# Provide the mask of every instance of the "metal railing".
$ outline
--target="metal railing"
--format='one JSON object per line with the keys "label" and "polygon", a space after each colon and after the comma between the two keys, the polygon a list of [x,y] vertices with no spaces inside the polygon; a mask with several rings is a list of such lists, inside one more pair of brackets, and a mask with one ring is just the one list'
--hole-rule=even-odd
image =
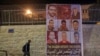
{"label": "metal railing", "polygon": [[0,13],[0,24],[3,25],[18,25],[16,24],[20,25],[18,24],[22,25],[25,24],[25,25],[29,24],[27,25],[40,24],[45,24],[45,19],[46,21],[44,14],[45,16],[44,11],[46,11],[42,9],[40,10],[36,10],[39,12],[33,12],[33,14],[29,15],[31,14],[26,14],[28,15],[24,14],[27,13],[23,10],[1,10]]}

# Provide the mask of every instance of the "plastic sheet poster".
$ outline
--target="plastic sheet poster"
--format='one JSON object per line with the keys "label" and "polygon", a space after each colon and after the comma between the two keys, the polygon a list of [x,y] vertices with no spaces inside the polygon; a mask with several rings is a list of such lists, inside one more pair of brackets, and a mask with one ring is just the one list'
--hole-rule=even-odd
{"label": "plastic sheet poster", "polygon": [[83,44],[82,29],[82,17],[81,10],[81,6],[76,4],[47,4],[46,7],[46,32],[47,30],[46,34],[47,32],[46,37],[46,47],[47,45],[46,52],[46,56],[83,56]]}

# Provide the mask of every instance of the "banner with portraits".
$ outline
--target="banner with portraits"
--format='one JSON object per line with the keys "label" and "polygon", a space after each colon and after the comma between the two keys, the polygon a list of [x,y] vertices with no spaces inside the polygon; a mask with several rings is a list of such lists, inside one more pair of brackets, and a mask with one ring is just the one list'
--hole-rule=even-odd
{"label": "banner with portraits", "polygon": [[47,56],[83,56],[83,43],[82,28],[82,17],[81,10],[81,6],[76,4],[47,4],[46,7],[46,32],[47,30],[46,39],[46,43],[47,47],[46,52]]}

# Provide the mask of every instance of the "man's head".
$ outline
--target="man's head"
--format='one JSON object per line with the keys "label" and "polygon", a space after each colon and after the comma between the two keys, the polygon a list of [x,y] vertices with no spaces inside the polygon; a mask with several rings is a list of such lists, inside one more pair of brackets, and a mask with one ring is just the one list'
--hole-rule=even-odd
{"label": "man's head", "polygon": [[56,16],[57,12],[57,9],[55,5],[49,5],[48,8],[48,14],[52,17]]}
{"label": "man's head", "polygon": [[62,33],[62,40],[65,40],[66,42],[67,38],[67,35],[65,31],[63,32]]}
{"label": "man's head", "polygon": [[74,32],[74,37],[77,42],[79,41],[79,33],[78,32]]}
{"label": "man's head", "polygon": [[55,39],[55,32],[51,31],[49,33],[49,38],[51,39]]}
{"label": "man's head", "polygon": [[54,27],[54,21],[52,20],[49,21],[49,26],[52,27]]}
{"label": "man's head", "polygon": [[28,40],[28,43],[31,43],[31,40]]}
{"label": "man's head", "polygon": [[62,11],[63,15],[67,15],[69,12],[69,8],[65,6],[63,8],[62,6],[63,12]]}
{"label": "man's head", "polygon": [[60,19],[69,19],[71,11],[69,10],[71,10],[69,5],[62,5],[60,8],[60,13],[57,14],[59,14],[58,18],[60,15]]}
{"label": "man's head", "polygon": [[62,26],[66,26],[66,21],[64,20],[61,21]]}
{"label": "man's head", "polygon": [[74,30],[78,30],[79,24],[80,23],[76,20],[75,20],[71,23],[73,23],[73,26]]}
{"label": "man's head", "polygon": [[73,8],[73,12],[76,13],[78,12],[78,9],[77,8]]}

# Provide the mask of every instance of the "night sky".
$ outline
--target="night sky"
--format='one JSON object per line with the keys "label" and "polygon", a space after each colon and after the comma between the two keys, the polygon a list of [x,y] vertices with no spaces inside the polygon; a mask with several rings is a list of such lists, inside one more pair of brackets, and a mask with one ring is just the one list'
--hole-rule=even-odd
{"label": "night sky", "polygon": [[8,5],[21,4],[46,4],[53,3],[66,4],[85,4],[96,3],[96,0],[1,0],[0,3],[0,5]]}

